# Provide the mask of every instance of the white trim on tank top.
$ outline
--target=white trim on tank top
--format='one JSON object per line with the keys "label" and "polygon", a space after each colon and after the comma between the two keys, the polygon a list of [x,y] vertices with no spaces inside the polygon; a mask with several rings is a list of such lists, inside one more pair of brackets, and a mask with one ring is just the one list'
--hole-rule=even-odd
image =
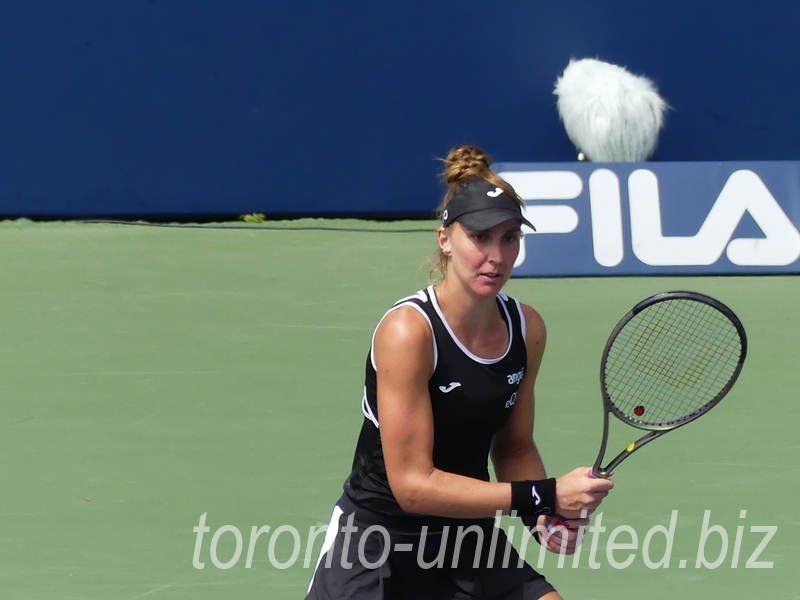
{"label": "white trim on tank top", "polygon": [[433,346],[433,370],[435,370],[438,364],[438,350],[432,324],[429,317],[420,306],[412,302],[405,302],[410,298],[420,298],[424,301],[428,300],[425,298],[421,298],[422,292],[401,300],[386,312],[379,322],[374,331],[372,337],[370,351],[370,360],[373,367],[377,373],[377,368],[374,356],[374,350],[375,336],[380,325],[385,318],[393,311],[404,306],[411,306],[421,314],[427,321],[431,330]]}
{"label": "white trim on tank top", "polygon": [[500,304],[505,314],[509,337],[508,345],[505,351],[500,357],[488,359],[480,357],[474,354],[465,347],[456,336],[450,326],[442,312],[437,299],[432,285],[427,288],[429,297],[430,297],[434,308],[454,343],[462,350],[467,357],[481,364],[495,364],[501,361],[508,355],[513,343],[513,329],[512,322],[505,302],[501,300],[508,297],[501,293],[497,295],[501,297]]}

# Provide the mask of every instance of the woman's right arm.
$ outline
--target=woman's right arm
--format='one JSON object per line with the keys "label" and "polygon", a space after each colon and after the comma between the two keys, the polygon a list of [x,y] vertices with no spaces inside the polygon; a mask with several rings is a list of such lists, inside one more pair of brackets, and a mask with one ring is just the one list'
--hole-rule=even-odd
{"label": "woman's right arm", "polygon": [[475,518],[494,517],[498,510],[505,514],[510,512],[511,488],[509,483],[492,483],[443,471],[434,467],[432,457],[434,436],[431,402],[428,390],[428,382],[434,369],[432,333],[426,319],[412,307],[402,307],[386,315],[376,331],[374,345],[374,357],[377,374],[377,397],[380,432],[388,478],[393,494],[402,508],[407,512],[457,518]]}

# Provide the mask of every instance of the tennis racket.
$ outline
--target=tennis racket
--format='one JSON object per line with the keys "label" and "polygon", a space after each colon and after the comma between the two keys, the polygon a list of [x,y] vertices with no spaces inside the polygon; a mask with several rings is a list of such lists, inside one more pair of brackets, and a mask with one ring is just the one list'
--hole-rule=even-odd
{"label": "tennis racket", "polygon": [[[635,451],[657,438],[700,417],[716,406],[730,390],[740,374],[747,353],[747,341],[745,331],[739,319],[726,305],[706,295],[685,291],[670,291],[654,295],[637,304],[621,320],[610,335],[603,352],[600,375],[604,412],[604,426],[601,448],[589,476],[604,478]],[[631,426],[649,432],[628,446],[606,465],[602,466],[608,440],[610,413]]]}

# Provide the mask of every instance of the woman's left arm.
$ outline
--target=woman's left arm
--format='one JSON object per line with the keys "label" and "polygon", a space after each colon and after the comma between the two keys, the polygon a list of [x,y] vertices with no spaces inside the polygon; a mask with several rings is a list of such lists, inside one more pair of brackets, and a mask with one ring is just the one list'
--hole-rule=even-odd
{"label": "woman's left arm", "polygon": [[[546,329],[540,314],[527,305],[522,305],[526,326],[527,363],[525,375],[521,383],[513,411],[505,427],[494,436],[491,453],[497,481],[538,480],[547,478],[545,467],[533,438],[535,404],[534,399],[534,386],[541,364],[546,342]],[[578,533],[579,527],[588,525],[589,519],[572,519],[568,521],[556,515],[541,515],[537,521],[541,542],[550,551],[570,554],[574,553],[580,540]],[[554,528],[550,534],[550,527]]]}
{"label": "woman's left arm", "polygon": [[526,305],[522,305],[526,328],[527,363],[525,373],[519,388],[513,410],[506,425],[494,437],[491,450],[491,454],[496,476],[498,481],[541,480],[547,477],[543,463],[533,439],[534,415],[534,386],[540,367],[546,344],[546,328],[541,316],[533,309]]}

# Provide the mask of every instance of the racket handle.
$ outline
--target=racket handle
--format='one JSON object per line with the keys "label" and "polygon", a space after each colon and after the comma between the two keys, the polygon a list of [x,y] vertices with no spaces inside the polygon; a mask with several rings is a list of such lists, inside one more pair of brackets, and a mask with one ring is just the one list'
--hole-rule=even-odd
{"label": "racket handle", "polygon": [[613,471],[606,474],[605,475],[597,473],[594,469],[594,466],[586,473],[586,477],[594,479],[608,479],[613,475]]}

